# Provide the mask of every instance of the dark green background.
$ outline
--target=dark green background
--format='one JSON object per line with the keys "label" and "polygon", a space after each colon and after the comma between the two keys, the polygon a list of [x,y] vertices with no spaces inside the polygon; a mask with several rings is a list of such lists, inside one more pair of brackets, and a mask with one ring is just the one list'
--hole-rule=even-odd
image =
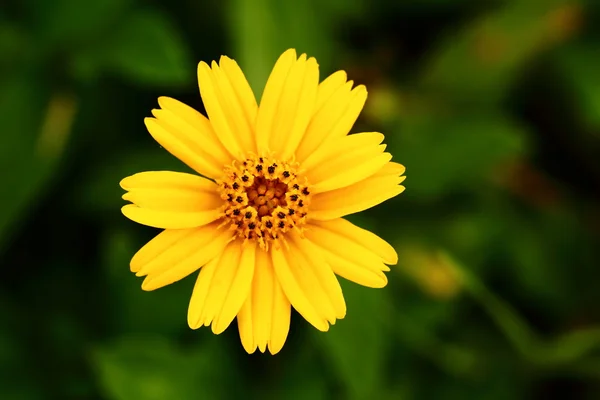
{"label": "dark green background", "polygon": [[[317,0],[286,2],[275,0],[182,1],[102,0],[3,0],[0,11],[0,399],[60,399],[173,400],[225,398],[296,399],[600,399],[600,2],[595,0]],[[158,231],[127,221],[121,214],[119,179],[135,172],[158,169],[187,170],[147,135],[143,122],[160,95],[172,96],[202,110],[195,74],[197,62],[227,55],[239,61],[258,97],[276,57],[289,46],[317,57],[323,77],[341,68],[370,91],[367,106],[353,131],[383,131],[395,160],[407,166],[406,192],[391,201],[350,219],[391,241],[399,253],[399,265],[392,268],[386,289],[368,289],[342,282],[348,305],[348,316],[323,335],[294,314],[287,344],[278,356],[244,353],[235,324],[221,336],[187,328],[186,315],[194,277],[149,294],[140,290],[141,281],[128,271],[131,255]]]}

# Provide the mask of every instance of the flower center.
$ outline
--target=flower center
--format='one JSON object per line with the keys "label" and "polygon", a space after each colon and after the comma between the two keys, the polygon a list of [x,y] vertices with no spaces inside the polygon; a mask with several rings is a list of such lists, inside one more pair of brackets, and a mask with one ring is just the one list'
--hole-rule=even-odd
{"label": "flower center", "polygon": [[229,224],[231,229],[235,230],[238,237],[250,240],[256,240],[265,251],[272,242],[277,246],[279,241],[285,241],[284,233],[294,229],[302,235],[310,199],[310,193],[306,180],[302,184],[297,174],[297,164],[279,161],[270,157],[250,156],[241,163],[234,161],[231,166],[224,167],[225,176],[223,180],[217,181],[221,197],[226,203],[223,209],[224,220],[223,225]]}

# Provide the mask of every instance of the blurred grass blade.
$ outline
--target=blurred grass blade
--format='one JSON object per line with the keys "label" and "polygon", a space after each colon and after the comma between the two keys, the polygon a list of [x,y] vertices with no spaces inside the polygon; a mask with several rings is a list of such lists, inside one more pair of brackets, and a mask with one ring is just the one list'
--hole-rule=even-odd
{"label": "blurred grass blade", "polygon": [[540,364],[545,364],[549,363],[556,364],[579,363],[580,359],[586,358],[592,351],[600,349],[600,327],[596,328],[588,328],[566,333],[552,341],[544,344],[538,349],[537,354]]}
{"label": "blurred grass blade", "polygon": [[364,288],[353,283],[342,281],[342,286],[349,313],[326,333],[313,332],[327,357],[327,360],[345,386],[347,399],[353,399],[378,398],[383,386],[385,371],[385,362],[390,344],[390,332],[386,327],[385,321],[392,319],[391,310],[387,296],[389,292]]}
{"label": "blurred grass blade", "polygon": [[60,161],[68,139],[77,109],[77,104],[73,97],[61,93],[50,96],[38,83],[35,78],[27,74],[15,78],[9,83],[5,85],[0,93],[0,119],[3,123],[3,134],[4,142],[0,149],[0,168],[3,180],[3,193],[8,194],[0,197],[0,253],[9,237],[8,233],[17,221],[25,221],[22,217],[29,207],[33,207],[41,198],[43,190],[52,178]]}
{"label": "blurred grass blade", "polygon": [[277,33],[275,16],[270,6],[270,0],[231,0],[229,4],[229,17],[228,24],[233,46],[233,58],[237,59],[255,95],[259,100],[273,64],[277,58],[279,50],[275,42]]}
{"label": "blurred grass blade", "polygon": [[47,160],[57,159],[63,151],[68,140],[76,114],[78,107],[78,102],[72,94],[58,93],[51,98],[37,143],[37,152],[39,156]]}
{"label": "blurred grass blade", "polygon": [[441,253],[440,258],[444,259],[447,265],[451,266],[467,292],[476,299],[494,320],[499,327],[519,352],[529,359],[535,358],[534,354],[531,350],[537,343],[537,339],[529,327],[512,309],[509,305],[490,291],[487,288],[477,277],[469,272],[454,260],[447,254]]}
{"label": "blurred grass blade", "polygon": [[232,0],[229,4],[228,20],[227,21],[233,47],[232,55],[240,64],[258,100],[259,100],[268,77],[276,59],[288,48],[296,48],[298,55],[306,53],[317,58],[323,75],[323,70],[329,72],[332,56],[332,52],[335,48],[332,36],[327,32],[331,22],[328,14],[319,11],[319,2],[312,0],[300,2],[283,2],[275,0]]}
{"label": "blurred grass blade", "polygon": [[452,375],[461,377],[474,375],[478,362],[477,355],[470,349],[461,346],[445,343],[435,336],[435,334],[426,328],[419,326],[419,321],[409,319],[403,316],[400,310],[396,315],[393,323],[396,336],[415,352],[428,359],[446,372]]}
{"label": "blurred grass blade", "polygon": [[568,365],[575,370],[578,368],[577,364],[582,358],[584,363],[587,355],[594,350],[600,349],[600,328],[592,328],[570,332],[551,340],[543,340],[538,337],[521,317],[505,302],[493,293],[476,277],[454,260],[447,254],[443,253],[439,256],[447,260],[448,264],[453,266],[454,271],[461,280],[466,290],[473,296],[495,321],[498,326],[513,345],[528,361],[546,368],[561,365]]}

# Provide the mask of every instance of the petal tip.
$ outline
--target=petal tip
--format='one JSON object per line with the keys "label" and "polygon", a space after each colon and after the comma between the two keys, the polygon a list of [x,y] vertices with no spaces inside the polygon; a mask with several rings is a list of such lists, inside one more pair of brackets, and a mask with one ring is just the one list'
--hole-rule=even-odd
{"label": "petal tip", "polygon": [[366,86],[363,84],[357,85],[359,86],[354,87],[352,91],[357,93],[355,94],[357,95],[366,96],[368,93]]}
{"label": "petal tip", "polygon": [[129,176],[124,178],[119,182],[119,186],[123,189],[128,191],[131,186],[129,185],[131,180],[131,176]]}
{"label": "petal tip", "polygon": [[241,342],[244,349],[248,354],[252,354],[257,350],[257,346],[252,340],[251,344],[246,341],[242,340]]}
{"label": "petal tip", "polygon": [[189,328],[193,330],[196,330],[198,329],[203,325],[199,323],[198,319],[191,316],[190,316],[188,312],[188,320],[187,320]]}
{"label": "petal tip", "polygon": [[157,287],[156,286],[152,284],[152,278],[151,280],[150,276],[147,276],[142,283],[141,288],[145,291],[152,291],[157,289]]}
{"label": "petal tip", "polygon": [[202,69],[210,69],[210,66],[204,61],[200,61],[198,64],[198,70],[200,71]]}
{"label": "petal tip", "polygon": [[294,58],[296,58],[296,49],[294,48],[288,48],[283,54],[282,52],[282,56],[289,56],[293,55]]}
{"label": "petal tip", "polygon": [[396,265],[398,262],[398,255],[395,249],[391,246],[390,247],[390,254],[386,255],[386,260],[384,260],[387,265]]}
{"label": "petal tip", "polygon": [[164,109],[167,103],[175,99],[173,99],[167,96],[159,96],[157,100],[158,103],[161,108]]}
{"label": "petal tip", "polygon": [[129,218],[131,208],[136,206],[132,204],[128,204],[123,206],[122,205],[121,210],[122,214],[126,217]]}
{"label": "petal tip", "polygon": [[121,196],[123,200],[130,201],[132,203],[134,202],[131,199],[132,195],[131,197],[131,192],[127,192],[125,193]]}
{"label": "petal tip", "polygon": [[283,347],[283,343],[275,345],[272,344],[272,342],[269,342],[267,348],[268,346],[268,350],[271,355],[275,355],[279,353],[282,349]]}
{"label": "petal tip", "polygon": [[158,122],[157,122],[156,118],[152,117],[145,117],[144,119],[144,123],[148,130],[152,129],[151,128],[151,127],[156,126]]}

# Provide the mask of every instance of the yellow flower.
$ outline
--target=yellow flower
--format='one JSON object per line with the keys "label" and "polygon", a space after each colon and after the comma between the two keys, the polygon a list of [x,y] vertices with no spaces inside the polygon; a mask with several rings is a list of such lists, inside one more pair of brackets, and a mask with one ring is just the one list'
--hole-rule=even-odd
{"label": "yellow flower", "polygon": [[123,214],[135,222],[164,230],[137,252],[131,261],[131,270],[138,276],[146,276],[142,285],[143,290],[154,290],[177,281],[200,269],[189,305],[187,322],[192,329],[210,325],[215,335],[223,332],[236,317],[242,344],[248,353],[268,350],[273,354],[280,352],[288,334],[292,306],[310,323],[322,332],[346,315],[346,305],[336,274],[362,285],[379,288],[386,286],[388,266],[397,262],[397,254],[391,246],[374,234],[356,226],[340,217],[367,209],[401,193],[404,167],[394,162],[382,143],[384,136],[380,133],[348,134],[366,102],[367,92],[363,85],[353,88],[344,71],[337,71],[319,84],[318,62],[290,49],[279,58],[266,85],[259,108],[252,91],[237,63],[225,56],[210,66],[202,61],[198,67],[200,93],[209,118],[177,100],[161,96],[158,101],[161,108],[152,111],[154,118],[146,118],[145,123],[150,133],[157,142],[199,174],[195,175],[167,171],[143,172],[123,179],[120,184],[128,192],[122,197],[132,203],[122,207]]}

